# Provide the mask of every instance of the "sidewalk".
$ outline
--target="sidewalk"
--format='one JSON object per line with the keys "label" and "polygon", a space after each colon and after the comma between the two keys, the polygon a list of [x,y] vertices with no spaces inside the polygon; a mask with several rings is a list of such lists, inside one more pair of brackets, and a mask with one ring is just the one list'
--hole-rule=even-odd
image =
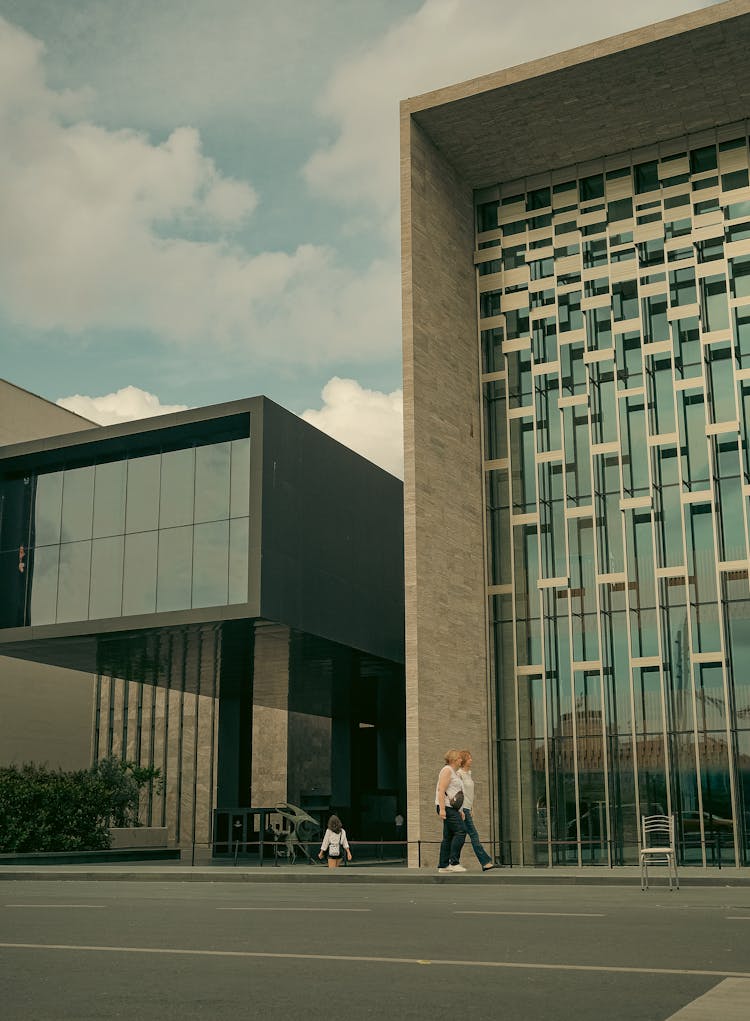
{"label": "sidewalk", "polygon": [[[56,865],[0,865],[0,881],[111,881],[234,883],[331,883],[418,885],[447,883],[507,885],[571,885],[600,887],[613,886],[640,886],[640,871],[638,867],[544,868],[499,867],[484,874],[478,868],[459,875],[440,875],[434,870],[407,869],[404,865],[350,865],[333,872],[323,865],[244,866],[224,863],[193,867],[176,861],[155,863]],[[750,887],[750,869],[725,868],[720,869],[684,868],[679,871],[680,885],[686,888],[703,887]],[[650,867],[651,887],[666,886],[666,869]]]}

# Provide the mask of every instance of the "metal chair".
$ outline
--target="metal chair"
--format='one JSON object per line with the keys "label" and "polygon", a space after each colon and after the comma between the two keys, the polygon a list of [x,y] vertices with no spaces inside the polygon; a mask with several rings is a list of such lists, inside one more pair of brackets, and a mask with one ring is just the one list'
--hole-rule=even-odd
{"label": "metal chair", "polygon": [[639,853],[639,859],[641,871],[641,891],[649,889],[648,866],[650,862],[665,863],[668,869],[669,891],[673,890],[673,873],[676,887],[679,891],[679,880],[677,872],[675,844],[675,821],[674,816],[660,815],[641,816],[641,845]]}

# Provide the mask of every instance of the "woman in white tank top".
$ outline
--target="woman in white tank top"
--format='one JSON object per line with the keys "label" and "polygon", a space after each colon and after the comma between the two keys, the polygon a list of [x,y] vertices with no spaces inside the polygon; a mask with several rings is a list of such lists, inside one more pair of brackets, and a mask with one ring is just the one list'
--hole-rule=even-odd
{"label": "woman in white tank top", "polygon": [[460,856],[466,837],[466,832],[461,804],[463,800],[463,784],[457,772],[462,760],[462,753],[456,749],[450,749],[445,756],[445,763],[438,776],[435,799],[436,811],[443,823],[443,833],[440,849],[438,869],[439,873],[454,873],[467,871],[460,863]]}

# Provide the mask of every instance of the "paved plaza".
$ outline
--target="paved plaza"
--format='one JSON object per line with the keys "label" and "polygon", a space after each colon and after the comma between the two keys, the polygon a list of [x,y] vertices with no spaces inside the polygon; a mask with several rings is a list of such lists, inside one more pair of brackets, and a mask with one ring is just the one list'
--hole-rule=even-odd
{"label": "paved plaza", "polygon": [[555,885],[517,882],[467,882],[460,875],[441,882],[392,881],[352,869],[334,874],[315,870],[316,881],[231,882],[223,869],[221,882],[168,882],[154,874],[147,883],[131,872],[128,881],[78,879],[0,882],[0,983],[3,1021],[100,1021],[105,1018],[172,1019],[225,1018],[396,1018],[437,1020],[455,1012],[477,1019],[502,1017],[503,1021],[602,1021],[732,1021],[750,1015],[750,889],[746,886],[690,886],[670,895],[661,876],[646,894],[629,875],[622,885]]}

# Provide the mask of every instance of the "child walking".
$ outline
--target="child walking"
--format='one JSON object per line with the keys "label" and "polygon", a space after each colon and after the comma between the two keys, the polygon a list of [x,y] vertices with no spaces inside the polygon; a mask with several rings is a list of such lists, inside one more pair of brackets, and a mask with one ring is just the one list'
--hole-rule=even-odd
{"label": "child walking", "polygon": [[342,859],[342,854],[345,850],[348,862],[352,857],[345,830],[340,819],[336,815],[332,815],[329,820],[318,857],[322,860],[326,852],[328,857],[328,868],[337,868]]}

